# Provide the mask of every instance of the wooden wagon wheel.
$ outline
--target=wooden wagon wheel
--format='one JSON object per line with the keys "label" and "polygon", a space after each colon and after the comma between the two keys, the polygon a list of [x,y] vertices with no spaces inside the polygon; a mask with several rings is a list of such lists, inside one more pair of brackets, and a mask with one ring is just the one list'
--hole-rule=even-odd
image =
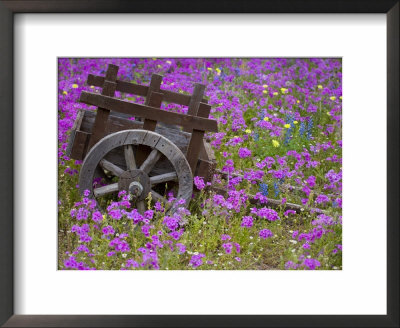
{"label": "wooden wagon wheel", "polygon": [[[170,181],[177,181],[179,186],[177,200],[183,199],[187,205],[192,195],[193,190],[192,175],[190,167],[184,155],[178,147],[171,141],[159,134],[151,131],[143,130],[124,130],[106,136],[93,146],[84,159],[80,172],[79,181],[80,192],[82,193],[86,190],[90,191],[89,197],[94,198],[98,198],[124,190],[131,194],[136,201],[137,208],[142,214],[145,209],[145,200],[150,192],[153,199],[164,203],[168,202],[164,197],[152,189],[153,186]],[[95,173],[99,166],[113,174],[119,181],[104,186],[93,188],[93,181]],[[163,154],[172,165],[174,171],[153,176],[150,174],[154,166]],[[113,150],[122,147],[126,164],[125,169],[105,159],[106,155]],[[152,150],[148,156],[138,168],[135,159],[134,146],[143,145],[149,146]]]}

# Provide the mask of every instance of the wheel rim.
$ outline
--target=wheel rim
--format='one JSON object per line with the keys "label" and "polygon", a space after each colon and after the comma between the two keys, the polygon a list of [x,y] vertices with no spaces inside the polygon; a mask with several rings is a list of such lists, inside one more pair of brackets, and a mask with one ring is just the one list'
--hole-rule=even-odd
{"label": "wheel rim", "polygon": [[[80,192],[82,193],[86,190],[90,191],[89,197],[94,199],[124,190],[131,194],[136,200],[138,210],[142,213],[145,209],[145,205],[144,200],[150,192],[153,199],[160,202],[166,203],[166,199],[152,188],[158,184],[176,180],[179,186],[177,200],[184,200],[183,206],[187,206],[193,193],[192,175],[190,167],[184,155],[179,148],[168,139],[157,133],[145,130],[126,130],[111,134],[105,137],[92,147],[84,159],[81,169],[79,179]],[[93,188],[93,182],[96,170],[100,166],[118,178],[118,182],[114,182],[105,186]],[[173,171],[153,176],[150,176],[151,171],[163,154],[172,165]],[[119,147],[124,147],[123,155],[125,159],[126,169],[119,166],[105,159],[106,155]],[[136,164],[134,151],[132,146],[138,146],[143,145],[149,146],[152,150],[148,156],[140,166]]]}

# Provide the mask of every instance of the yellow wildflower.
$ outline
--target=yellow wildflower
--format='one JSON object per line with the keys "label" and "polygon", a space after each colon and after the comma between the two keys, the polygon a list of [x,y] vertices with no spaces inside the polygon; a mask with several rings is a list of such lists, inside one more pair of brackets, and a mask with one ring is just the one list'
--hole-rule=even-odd
{"label": "yellow wildflower", "polygon": [[245,131],[248,135],[249,134],[252,132],[250,129],[246,129]]}
{"label": "yellow wildflower", "polygon": [[288,129],[292,126],[289,124],[285,124],[284,127]]}
{"label": "yellow wildflower", "polygon": [[78,84],[74,84],[73,83],[72,88],[76,89],[74,88],[78,88]]}
{"label": "yellow wildflower", "polygon": [[331,96],[330,99],[331,100],[333,101],[337,99],[336,98],[335,96]]}
{"label": "yellow wildflower", "polygon": [[288,93],[288,89],[286,88],[280,88],[280,89],[282,93],[283,94]]}
{"label": "yellow wildflower", "polygon": [[279,145],[280,145],[278,141],[274,140],[272,140],[272,145],[275,147],[279,147]]}
{"label": "yellow wildflower", "polygon": [[263,87],[263,88],[267,89],[265,88],[268,88],[268,85],[264,84]]}
{"label": "yellow wildflower", "polygon": [[322,89],[323,88],[322,85],[318,85],[318,89]]}
{"label": "yellow wildflower", "polygon": [[342,96],[338,97],[342,100]]}
{"label": "yellow wildflower", "polygon": [[219,75],[221,74],[221,70],[218,68],[214,69],[216,70],[218,76]]}
{"label": "yellow wildflower", "polygon": [[263,94],[267,94],[269,92],[267,90],[263,90]]}
{"label": "yellow wildflower", "polygon": [[330,112],[328,110],[327,115],[330,116],[331,116]]}
{"label": "yellow wildflower", "polygon": [[299,100],[296,101],[298,105],[300,102]]}
{"label": "yellow wildflower", "polygon": [[264,120],[265,121],[269,121],[269,118],[268,117],[264,117],[263,121]]}
{"label": "yellow wildflower", "polygon": [[162,68],[162,66],[161,65],[157,65],[158,68]]}
{"label": "yellow wildflower", "polygon": [[67,95],[69,93],[67,91],[63,91],[63,95]]}
{"label": "yellow wildflower", "polygon": [[92,85],[89,87],[92,89],[94,89],[94,86]]}
{"label": "yellow wildflower", "polygon": [[166,61],[167,64],[170,64],[173,63],[169,60]]}
{"label": "yellow wildflower", "polygon": [[293,121],[294,124],[298,124],[298,121]]}
{"label": "yellow wildflower", "polygon": [[278,95],[278,92],[274,92],[273,95],[276,96]]}
{"label": "yellow wildflower", "polygon": [[210,67],[206,68],[210,71],[212,71],[214,69]]}

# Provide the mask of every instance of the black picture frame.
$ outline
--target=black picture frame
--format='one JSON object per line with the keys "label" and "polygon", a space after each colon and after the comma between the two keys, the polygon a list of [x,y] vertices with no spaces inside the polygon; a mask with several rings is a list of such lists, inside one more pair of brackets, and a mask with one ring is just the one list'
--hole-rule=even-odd
{"label": "black picture frame", "polygon": [[[0,61],[1,65],[0,84],[0,146],[1,152],[0,161],[0,323],[6,327],[135,327],[166,326],[186,327],[215,326],[236,327],[241,326],[254,327],[399,327],[399,152],[399,0],[230,0],[217,1],[213,0],[191,1],[177,0],[173,1],[159,0],[145,1],[105,0],[82,1],[72,0],[6,1],[0,0]],[[387,17],[387,315],[320,315],[312,316],[308,315],[278,316],[273,315],[231,316],[218,315],[208,316],[196,315],[144,316],[56,315],[14,315],[13,278],[13,220],[15,201],[13,182],[14,170],[13,156],[14,154],[13,135],[19,132],[14,129],[13,98],[13,42],[14,14],[19,13],[121,13],[131,13],[385,13]]]}

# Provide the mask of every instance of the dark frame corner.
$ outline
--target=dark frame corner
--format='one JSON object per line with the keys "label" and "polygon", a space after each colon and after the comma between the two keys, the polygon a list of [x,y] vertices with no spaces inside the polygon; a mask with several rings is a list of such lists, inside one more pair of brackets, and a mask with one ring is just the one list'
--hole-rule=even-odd
{"label": "dark frame corner", "polygon": [[[163,0],[145,1],[107,0],[80,1],[72,0],[38,0],[34,1],[0,0],[0,62],[2,66],[0,77],[0,109],[2,118],[0,122],[0,148],[2,152],[0,159],[0,208],[2,209],[0,221],[0,324],[6,327],[121,327],[164,326],[189,327],[209,326],[286,327],[399,327],[399,171],[399,76],[399,0],[246,0],[214,1],[208,0],[193,2],[178,0],[167,1]],[[13,140],[13,38],[14,14],[19,13],[120,13],[118,12],[147,13],[328,13],[385,13],[387,17],[387,197],[387,305],[387,316],[204,316],[45,316],[14,315],[13,278],[13,171]]]}

